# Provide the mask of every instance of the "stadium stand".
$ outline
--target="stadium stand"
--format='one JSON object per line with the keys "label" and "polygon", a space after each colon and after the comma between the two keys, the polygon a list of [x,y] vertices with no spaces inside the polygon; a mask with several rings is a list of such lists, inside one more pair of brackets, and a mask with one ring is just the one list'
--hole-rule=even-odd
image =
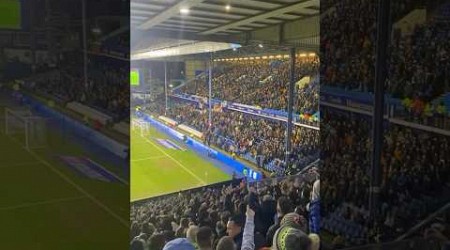
{"label": "stadium stand", "polygon": [[[240,249],[250,243],[250,249],[270,249],[271,246],[285,243],[286,239],[280,236],[279,231],[287,227],[299,229],[298,236],[310,234],[304,240],[310,244],[315,243],[314,249],[318,249],[318,236],[313,233],[317,222],[318,207],[313,204],[318,201],[319,183],[316,167],[313,166],[299,176],[293,176],[276,179],[269,179],[249,186],[245,181],[237,179],[230,182],[216,184],[209,186],[132,203],[131,212],[131,228],[130,237],[132,249],[138,249],[147,248],[153,250],[161,250],[187,237],[186,244],[201,249]],[[235,248],[221,248],[228,236],[234,242]],[[207,231],[210,240],[206,247],[201,239],[202,231]],[[139,248],[133,248],[137,244]]]}
{"label": "stadium stand", "polygon": [[[393,31],[389,51],[387,92],[388,99],[395,98],[401,107],[401,112],[394,112],[385,115],[406,121],[403,125],[394,123],[390,119],[386,119],[384,125],[384,137],[381,163],[382,173],[380,219],[372,220],[369,215],[369,199],[372,119],[365,111],[356,112],[352,110],[321,105],[322,125],[321,135],[323,160],[321,168],[323,218],[321,222],[323,231],[331,234],[334,242],[341,247],[370,244],[395,240],[447,203],[450,198],[449,185],[449,138],[447,133],[441,132],[448,129],[449,108],[445,101],[449,91],[448,76],[449,68],[448,51],[448,19],[443,18],[447,4],[430,7],[433,1],[404,1],[391,2],[391,19],[394,24],[416,9],[424,9],[427,14],[425,21],[410,27],[407,32]],[[329,10],[321,18],[321,84],[331,89],[339,89],[355,96],[361,93],[372,95],[374,82],[377,1],[338,1],[330,0],[321,5]],[[402,245],[385,246],[385,249],[409,249],[404,241]],[[445,226],[441,226],[436,236],[449,229]],[[427,246],[431,249],[433,244],[427,242]],[[363,247],[354,249],[376,249]],[[415,246],[421,250],[424,246]],[[436,127],[445,130],[435,130]],[[427,125],[422,128],[419,124]],[[416,237],[424,236],[419,233]]]}
{"label": "stadium stand", "polygon": [[318,159],[319,155],[319,131],[297,126],[294,127],[292,140],[293,152],[290,166],[283,165],[284,157],[284,149],[286,127],[284,122],[266,119],[238,112],[227,110],[215,110],[212,115],[212,126],[208,125],[208,114],[206,109],[200,109],[195,105],[186,103],[182,101],[171,101],[171,105],[166,115],[177,121],[178,123],[186,125],[204,134],[202,139],[209,145],[215,146],[235,156],[238,156],[278,176],[297,173],[302,169],[312,162]]}
{"label": "stadium stand", "polygon": [[[446,95],[449,91],[449,86],[448,33],[448,21],[431,16],[425,23],[414,26],[411,33],[402,34],[398,32],[393,37],[390,47],[389,70],[388,75],[389,81],[387,89],[393,97],[402,99],[404,107],[408,114],[403,118],[447,129],[449,107],[446,103]],[[335,2],[331,1],[334,10],[326,14],[322,20],[324,29],[321,34],[322,68],[321,67],[322,85],[337,86],[344,89],[368,92],[373,92],[374,68],[370,66],[375,64],[375,42],[376,26],[374,21],[376,17],[376,3],[369,1],[358,1],[358,5],[353,1],[345,1]],[[431,1],[406,1],[397,1],[392,4],[391,15],[394,23],[416,8],[427,8]],[[354,32],[346,32],[355,29],[359,30],[359,36]],[[355,46],[336,46],[337,44],[351,44]],[[446,5],[442,5],[439,9],[445,9]],[[361,65],[361,67],[352,67],[355,65]],[[363,17],[360,13],[365,13]]]}
{"label": "stadium stand", "polygon": [[[287,110],[287,91],[289,79],[289,69],[290,65],[288,60],[259,59],[255,60],[222,63],[218,62],[213,78],[212,97],[221,100],[234,102],[266,108],[282,110]],[[298,113],[313,113],[318,111],[318,82],[313,81],[311,85],[307,84],[302,86],[297,85],[294,109]],[[296,80],[299,81],[305,76],[315,77],[318,73],[319,58],[315,56],[313,57],[298,57],[296,61]],[[208,87],[205,75],[198,78],[201,78],[187,84],[182,91],[189,94],[208,97]]]}

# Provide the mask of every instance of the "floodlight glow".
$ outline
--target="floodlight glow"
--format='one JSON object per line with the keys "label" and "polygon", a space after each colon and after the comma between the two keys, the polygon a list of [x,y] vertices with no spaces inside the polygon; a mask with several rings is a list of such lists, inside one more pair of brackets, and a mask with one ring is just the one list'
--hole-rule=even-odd
{"label": "floodlight glow", "polygon": [[132,53],[131,58],[132,60],[149,59],[160,58],[165,57],[180,56],[194,54],[198,54],[208,52],[214,52],[218,51],[227,50],[236,47],[241,47],[237,44],[224,43],[212,42],[193,42],[189,44],[179,45],[181,46],[163,48],[155,50],[148,51],[142,50],[138,52]]}
{"label": "floodlight glow", "polygon": [[188,14],[189,13],[189,9],[187,8],[182,8],[181,10],[180,8],[180,13],[183,14]]}
{"label": "floodlight glow", "polygon": [[263,45],[261,44],[257,45],[260,47],[258,48],[263,48]]}
{"label": "floodlight glow", "polygon": [[231,4],[230,6],[229,4],[225,6],[225,8],[228,12],[231,8]]}

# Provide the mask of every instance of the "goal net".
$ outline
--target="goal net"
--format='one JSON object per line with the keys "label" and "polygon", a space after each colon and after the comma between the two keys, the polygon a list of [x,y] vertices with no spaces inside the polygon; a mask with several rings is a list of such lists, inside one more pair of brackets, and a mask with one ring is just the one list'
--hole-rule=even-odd
{"label": "goal net", "polygon": [[150,135],[150,126],[146,121],[138,119],[134,119],[133,121],[132,119],[132,130],[137,133],[139,133],[142,137],[146,137]]}
{"label": "goal net", "polygon": [[33,115],[30,110],[24,109],[16,109],[14,110],[6,108],[5,111],[5,133],[9,136],[15,139],[20,142],[23,146],[29,150],[43,148],[47,147],[47,128],[46,119],[38,116]]}

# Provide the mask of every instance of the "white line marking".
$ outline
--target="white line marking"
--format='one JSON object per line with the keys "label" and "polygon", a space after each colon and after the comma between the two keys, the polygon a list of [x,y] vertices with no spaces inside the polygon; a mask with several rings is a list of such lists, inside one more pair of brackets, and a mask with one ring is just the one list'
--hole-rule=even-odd
{"label": "white line marking", "polygon": [[16,209],[33,207],[41,205],[46,205],[51,204],[60,203],[64,202],[69,201],[79,200],[87,198],[86,196],[78,196],[74,197],[64,198],[54,199],[43,201],[33,202],[25,203],[18,205],[4,207],[0,207],[0,211],[10,210],[14,210]]}
{"label": "white line marking", "polygon": [[174,158],[168,154],[154,143],[146,138],[143,137],[146,141],[155,147],[161,152],[172,160],[178,165],[183,168],[183,169],[194,177],[201,183],[204,185],[208,184],[205,182],[191,171],[178,161]]}
{"label": "white line marking", "polygon": [[118,215],[108,207],[98,200],[69,178],[64,174],[49,163],[43,159],[38,155],[32,151],[25,148],[17,141],[14,138],[10,137],[10,139],[22,147],[32,155],[35,159],[43,164],[52,171],[76,189],[83,194],[93,202],[108,213],[113,217],[119,221],[122,225],[128,228],[129,228],[129,223]]}
{"label": "white line marking", "polygon": [[84,158],[94,164],[103,170],[116,178],[121,182],[123,183],[121,184],[129,185],[128,181],[125,180],[114,173],[115,172],[110,171],[104,167],[100,164],[88,158]]}
{"label": "white line marking", "polygon": [[133,162],[144,161],[153,159],[157,159],[166,158],[166,156],[152,156],[154,157],[149,157],[138,159],[130,160]]}

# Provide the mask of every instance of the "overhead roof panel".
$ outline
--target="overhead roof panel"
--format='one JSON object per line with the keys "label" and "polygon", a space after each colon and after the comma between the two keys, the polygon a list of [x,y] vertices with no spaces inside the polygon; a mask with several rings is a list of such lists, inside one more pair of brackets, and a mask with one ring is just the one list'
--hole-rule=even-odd
{"label": "overhead roof panel", "polygon": [[276,2],[278,1],[265,1],[251,0],[235,1],[237,0],[232,1],[226,0],[211,0],[208,2],[212,2],[224,4],[231,4],[229,5],[233,6],[233,4],[241,6],[253,7],[258,8],[263,8],[267,10],[274,9],[272,8],[277,8],[282,6],[283,5]]}
{"label": "overhead roof panel", "polygon": [[205,2],[193,8],[195,9],[216,11],[220,13],[240,14],[249,15],[253,15],[261,13],[261,10],[255,9],[256,8],[247,7],[245,8],[240,5],[238,6],[234,6],[234,5],[228,10],[224,9],[226,5],[220,4],[215,4],[207,3]]}
{"label": "overhead roof panel", "polygon": [[184,26],[192,25],[196,26],[211,27],[215,27],[219,24],[210,23],[206,22],[199,22],[183,20],[177,20],[171,19],[166,21],[163,23],[171,24],[186,25]]}
{"label": "overhead roof panel", "polygon": [[130,9],[139,9],[143,10],[144,9],[149,10],[158,11],[166,9],[166,6],[152,4],[149,2],[142,3],[140,2],[136,2],[132,1],[130,4]]}

